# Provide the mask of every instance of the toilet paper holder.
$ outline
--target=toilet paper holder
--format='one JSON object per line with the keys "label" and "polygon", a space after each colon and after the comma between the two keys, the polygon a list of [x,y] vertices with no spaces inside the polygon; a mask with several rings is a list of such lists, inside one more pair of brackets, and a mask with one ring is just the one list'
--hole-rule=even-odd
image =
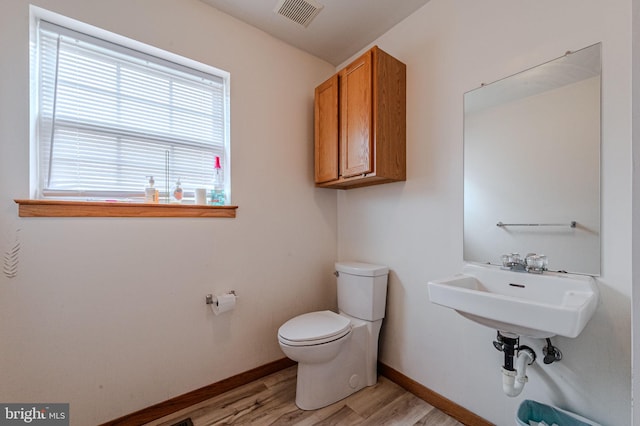
{"label": "toilet paper holder", "polygon": [[[207,305],[211,305],[215,304],[216,306],[218,305],[218,301],[217,298],[214,298],[213,294],[207,294],[205,300],[205,301]],[[227,294],[233,294],[237,299],[237,296],[235,290],[232,290],[226,293]]]}

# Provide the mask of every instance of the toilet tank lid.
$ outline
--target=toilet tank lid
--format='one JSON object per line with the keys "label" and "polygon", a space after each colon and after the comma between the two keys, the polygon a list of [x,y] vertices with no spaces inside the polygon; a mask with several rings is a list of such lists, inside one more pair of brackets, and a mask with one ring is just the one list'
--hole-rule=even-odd
{"label": "toilet tank lid", "polygon": [[387,266],[371,264],[359,262],[349,261],[343,262],[336,262],[335,265],[336,271],[341,272],[348,274],[362,276],[379,276],[388,274],[389,270]]}

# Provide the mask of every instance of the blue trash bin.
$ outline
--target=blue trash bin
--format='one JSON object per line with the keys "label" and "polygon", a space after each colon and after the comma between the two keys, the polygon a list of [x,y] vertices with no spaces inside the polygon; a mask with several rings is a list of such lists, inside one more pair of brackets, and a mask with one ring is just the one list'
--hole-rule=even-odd
{"label": "blue trash bin", "polygon": [[558,408],[550,406],[531,400],[524,400],[520,405],[518,409],[516,418],[518,426],[529,426],[543,421],[550,426],[554,424],[561,426],[601,426],[601,425],[578,415]]}

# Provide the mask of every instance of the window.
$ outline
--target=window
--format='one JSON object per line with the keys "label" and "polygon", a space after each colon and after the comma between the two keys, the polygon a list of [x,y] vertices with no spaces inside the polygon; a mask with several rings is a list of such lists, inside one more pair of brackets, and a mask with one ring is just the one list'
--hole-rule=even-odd
{"label": "window", "polygon": [[127,46],[40,19],[36,24],[32,55],[33,116],[35,135],[35,197],[39,199],[100,200],[112,199],[142,201],[149,176],[153,176],[161,198],[167,197],[177,181],[181,182],[186,201],[193,200],[195,188],[213,188],[215,157],[220,156],[228,204],[229,200],[228,101],[229,76],[225,72],[167,53],[156,56],[144,52],[153,49],[139,44],[131,49],[132,40]]}

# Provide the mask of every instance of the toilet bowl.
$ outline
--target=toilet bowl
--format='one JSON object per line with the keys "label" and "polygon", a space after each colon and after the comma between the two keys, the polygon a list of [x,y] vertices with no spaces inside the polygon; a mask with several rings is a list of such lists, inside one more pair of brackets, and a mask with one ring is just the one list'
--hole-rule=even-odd
{"label": "toilet bowl", "polygon": [[287,357],[298,362],[296,393],[296,405],[303,410],[313,410],[332,404],[367,386],[373,386],[377,381],[377,361],[378,339],[385,307],[388,267],[352,262],[338,262],[336,266],[338,281],[338,300],[339,314],[328,310],[303,314],[291,319],[283,324],[278,331],[278,339],[281,348]]}
{"label": "toilet bowl", "polygon": [[321,311],[301,315],[290,320],[280,327],[278,334],[279,343],[286,356],[295,361],[313,364],[326,362],[335,358],[345,342],[349,340],[352,329],[350,320],[330,311]]}

